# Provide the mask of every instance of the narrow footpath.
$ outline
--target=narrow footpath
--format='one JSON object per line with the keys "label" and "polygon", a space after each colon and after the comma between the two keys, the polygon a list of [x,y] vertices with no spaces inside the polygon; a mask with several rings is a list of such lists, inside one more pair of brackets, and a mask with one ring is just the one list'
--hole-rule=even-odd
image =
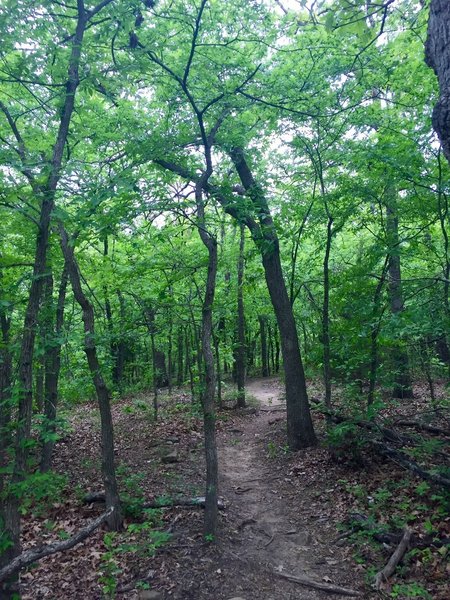
{"label": "narrow footpath", "polygon": [[[231,426],[220,436],[219,453],[221,479],[221,494],[229,504],[226,513],[229,539],[223,550],[224,569],[237,582],[233,597],[246,600],[274,600],[338,598],[351,597],[351,590],[358,592],[359,597],[370,597],[361,592],[362,582],[358,581],[341,549],[333,543],[332,536],[337,537],[336,531],[310,518],[310,504],[316,490],[304,489],[301,494],[296,493],[283,465],[273,459],[280,450],[273,441],[275,427],[280,428],[285,426],[284,404],[280,398],[282,389],[276,379],[257,379],[247,383],[247,393],[257,406],[257,414],[243,418],[238,425]],[[219,591],[216,598],[234,598],[228,594],[230,587],[228,577],[224,576],[228,582],[222,596]],[[288,580],[291,576],[299,581]]]}

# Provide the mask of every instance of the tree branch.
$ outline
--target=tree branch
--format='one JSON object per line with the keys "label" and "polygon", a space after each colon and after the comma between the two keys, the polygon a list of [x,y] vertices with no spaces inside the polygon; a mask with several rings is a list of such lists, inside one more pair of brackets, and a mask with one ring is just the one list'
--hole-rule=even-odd
{"label": "tree branch", "polygon": [[57,542],[35,548],[24,552],[15,558],[7,565],[0,570],[0,581],[2,581],[23,568],[47,556],[70,549],[77,545],[89,536],[101,525],[105,522],[112,513],[114,509],[112,507],[88,525],[81,529],[74,535],[68,539],[61,542]]}

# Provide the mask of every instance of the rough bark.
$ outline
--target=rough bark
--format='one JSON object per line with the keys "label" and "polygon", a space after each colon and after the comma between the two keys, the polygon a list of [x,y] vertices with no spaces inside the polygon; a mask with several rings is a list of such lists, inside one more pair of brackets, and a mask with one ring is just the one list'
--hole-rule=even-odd
{"label": "rough bark", "polygon": [[110,405],[109,391],[103,378],[97,354],[95,338],[94,313],[92,305],[83,291],[80,272],[68,234],[60,222],[59,227],[61,246],[75,298],[81,308],[85,334],[84,349],[96,392],[99,406],[101,421],[101,442],[102,472],[106,495],[106,507],[115,509],[108,515],[108,525],[111,530],[120,530],[122,526],[122,520],[117,482],[115,473],[114,452],[114,439],[113,426]]}
{"label": "rough bark", "polygon": [[446,158],[450,161],[450,3],[446,0],[431,0],[427,39],[425,46],[425,59],[427,63],[434,71],[438,79],[440,93],[438,101],[434,108],[432,118],[433,126],[439,137]]}

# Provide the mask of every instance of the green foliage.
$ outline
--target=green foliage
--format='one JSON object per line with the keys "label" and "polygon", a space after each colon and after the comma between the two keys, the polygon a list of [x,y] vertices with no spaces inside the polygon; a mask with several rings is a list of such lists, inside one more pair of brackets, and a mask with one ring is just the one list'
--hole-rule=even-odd
{"label": "green foliage", "polygon": [[120,533],[111,532],[104,535],[103,542],[106,550],[102,553],[99,577],[99,582],[102,586],[102,591],[107,598],[115,598],[117,590],[118,578],[122,571],[119,566],[121,558],[125,555],[131,555],[137,559],[140,557],[153,556],[158,549],[169,541],[171,535],[156,528],[162,525],[161,516],[161,511],[157,509],[145,509],[145,520],[141,523],[132,523],[128,525],[126,532]]}
{"label": "green foliage", "polygon": [[390,593],[390,597],[395,598],[420,598],[424,600],[432,600],[431,594],[421,585],[415,582],[410,583],[406,583],[394,584]]}
{"label": "green foliage", "polygon": [[12,493],[18,497],[20,502],[20,510],[23,515],[31,513],[37,516],[42,516],[53,504],[62,502],[63,494],[68,484],[68,477],[51,472],[43,473],[38,471],[29,475],[22,481],[18,483],[11,484],[10,488]]}
{"label": "green foliage", "polygon": [[144,509],[145,497],[142,487],[142,485],[145,480],[145,474],[130,472],[130,468],[123,464],[118,466],[116,471],[121,491],[121,504],[124,515],[134,519],[142,518]]}

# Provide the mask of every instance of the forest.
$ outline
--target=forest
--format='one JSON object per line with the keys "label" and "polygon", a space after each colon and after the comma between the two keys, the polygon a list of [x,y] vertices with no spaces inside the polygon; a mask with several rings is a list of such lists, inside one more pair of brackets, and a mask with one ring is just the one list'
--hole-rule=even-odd
{"label": "forest", "polygon": [[450,2],[441,0],[0,0],[0,599],[271,600],[342,598],[450,598],[450,246]]}

